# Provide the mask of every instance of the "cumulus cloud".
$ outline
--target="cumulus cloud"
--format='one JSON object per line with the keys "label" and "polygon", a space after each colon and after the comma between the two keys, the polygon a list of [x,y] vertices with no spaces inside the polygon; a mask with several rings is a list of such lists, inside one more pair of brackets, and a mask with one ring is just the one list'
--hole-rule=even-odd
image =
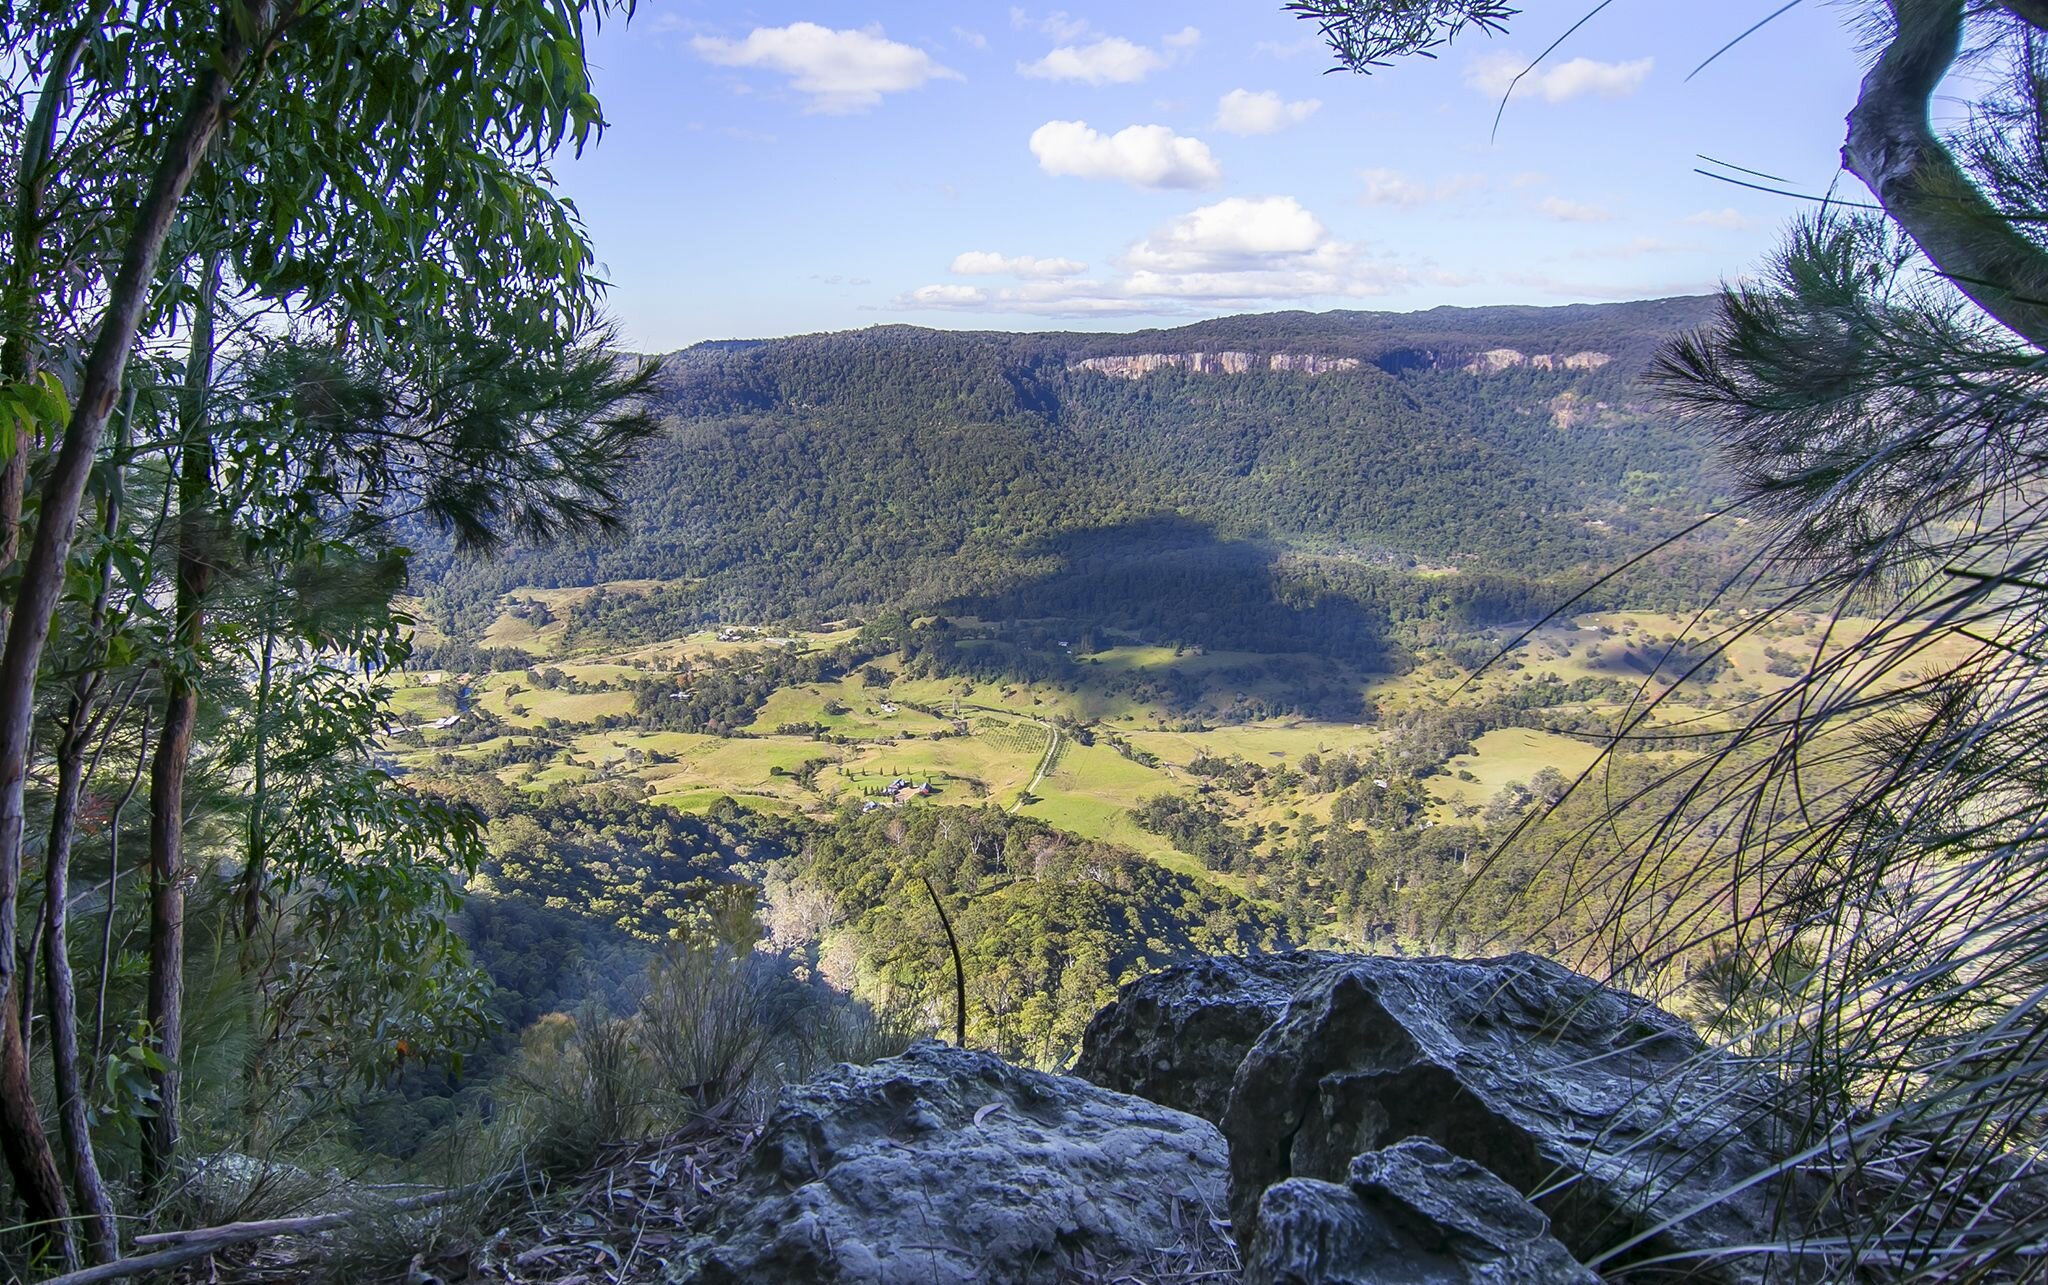
{"label": "cumulus cloud", "polygon": [[1169,127],[1158,125],[1131,126],[1107,136],[1081,121],[1051,121],[1039,127],[1030,137],[1029,147],[1047,174],[1122,181],[1136,186],[1155,188],[1194,188],[1212,185],[1221,178],[1221,170],[1207,146],[1198,139],[1177,135]]}
{"label": "cumulus cloud", "polygon": [[905,297],[907,301],[916,305],[931,307],[964,307],[987,303],[988,293],[980,287],[955,284],[931,284],[916,288]]}
{"label": "cumulus cloud", "polygon": [[1094,85],[1137,82],[1167,64],[1165,57],[1155,50],[1119,37],[1107,37],[1084,46],[1063,46],[1055,48],[1037,62],[1021,65],[1019,69],[1025,75],[1045,79],[1082,81]]}
{"label": "cumulus cloud", "polygon": [[1654,68],[1654,59],[1647,57],[1625,62],[1608,63],[1581,57],[1556,65],[1539,66],[1523,75],[1529,61],[1516,53],[1502,52],[1480,58],[1468,66],[1465,78],[1467,85],[1491,97],[1501,97],[1512,89],[1516,97],[1535,96],[1554,104],[1589,95],[1620,99],[1635,94]]}
{"label": "cumulus cloud", "polygon": [[1261,135],[1274,133],[1287,126],[1304,121],[1321,107],[1320,100],[1313,98],[1289,102],[1273,91],[1254,92],[1239,88],[1223,95],[1218,102],[1215,127],[1229,133],[1241,135]]}
{"label": "cumulus cloud", "polygon": [[1367,169],[1359,172],[1363,185],[1360,200],[1365,205],[1409,208],[1450,201],[1464,194],[1484,187],[1487,183],[1483,176],[1472,174],[1456,175],[1430,182],[1419,180],[1394,169]]}
{"label": "cumulus cloud", "polygon": [[1008,275],[1023,278],[1039,278],[1054,279],[1074,276],[1086,270],[1086,264],[1069,259],[1056,257],[1038,258],[1026,255],[1009,256],[987,251],[970,251],[957,254],[949,269],[954,275]]}
{"label": "cumulus cloud", "polygon": [[1139,268],[1169,271],[1202,271],[1244,265],[1256,260],[1311,254],[1334,245],[1322,223],[1293,197],[1231,197],[1199,208],[1170,222],[1133,247],[1128,260]]}
{"label": "cumulus cloud", "polygon": [[[896,306],[1059,316],[1091,316],[1201,312],[1226,307],[1252,307],[1321,298],[1362,298],[1392,293],[1419,279],[1409,267],[1372,256],[1334,237],[1315,215],[1290,196],[1230,197],[1190,211],[1135,241],[1104,276],[1022,280],[1018,285],[990,289],[943,285],[920,287],[896,298]],[[977,264],[986,261],[979,253],[958,258]]]}
{"label": "cumulus cloud", "polygon": [[961,79],[960,74],[938,63],[923,50],[887,39],[879,26],[844,30],[832,29],[807,21],[783,27],[754,29],[742,40],[699,36],[691,41],[696,52],[708,61],[723,66],[766,69],[786,75],[794,88],[810,97],[810,110],[833,115],[863,111],[878,104],[884,94],[917,88],[935,79]]}
{"label": "cumulus cloud", "polygon": [[1614,214],[1604,207],[1594,204],[1579,202],[1560,197],[1551,196],[1538,203],[1540,212],[1550,219],[1561,222],[1584,223],[1605,222],[1613,220]]}
{"label": "cumulus cloud", "polygon": [[1062,10],[1056,10],[1035,21],[1024,8],[1013,6],[1009,11],[1011,24],[1015,29],[1022,30],[1033,27],[1057,40],[1066,41],[1077,40],[1092,30],[1091,24],[1085,19],[1077,18]]}
{"label": "cumulus cloud", "polygon": [[[1094,85],[1135,83],[1173,62],[1179,55],[1201,42],[1200,29],[1190,26],[1161,38],[1161,49],[1143,45],[1121,37],[1105,36],[1086,44],[1068,43],[1058,46],[1034,63],[1019,63],[1018,70],[1025,75],[1043,79],[1079,81]],[[1086,23],[1054,25],[1051,18],[1042,26],[1058,38],[1074,41],[1087,32]],[[1065,14],[1055,14],[1052,19],[1065,19]]]}
{"label": "cumulus cloud", "polygon": [[1732,208],[1726,208],[1719,210],[1702,210],[1686,217],[1681,221],[1687,225],[1737,231],[1746,230],[1754,226],[1754,220]]}

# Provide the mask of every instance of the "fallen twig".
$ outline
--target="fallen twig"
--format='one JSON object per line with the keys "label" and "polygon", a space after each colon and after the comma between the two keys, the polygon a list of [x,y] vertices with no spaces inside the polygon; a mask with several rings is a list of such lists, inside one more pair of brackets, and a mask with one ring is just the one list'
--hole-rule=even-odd
{"label": "fallen twig", "polygon": [[178,1266],[242,1244],[288,1236],[302,1236],[332,1230],[373,1215],[424,1209],[451,1202],[501,1184],[519,1175],[516,1170],[479,1183],[407,1197],[381,1205],[315,1215],[239,1222],[212,1227],[140,1235],[133,1242],[139,1248],[164,1247],[48,1279],[42,1285],[94,1285]]}

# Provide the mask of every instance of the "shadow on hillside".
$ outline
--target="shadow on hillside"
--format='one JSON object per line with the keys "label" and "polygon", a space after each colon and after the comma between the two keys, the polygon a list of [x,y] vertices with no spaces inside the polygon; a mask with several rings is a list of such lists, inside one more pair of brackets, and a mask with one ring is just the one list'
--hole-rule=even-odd
{"label": "shadow on hillside", "polygon": [[1341,683],[1336,668],[1378,672],[1404,667],[1407,658],[1389,641],[1386,617],[1375,608],[1290,572],[1279,548],[1266,542],[1222,537],[1211,525],[1175,515],[1161,515],[1055,537],[1023,550],[1033,563],[1054,569],[1000,593],[957,598],[938,606],[943,614],[1036,627],[1042,634],[1107,643],[1110,635],[1124,635],[1217,660],[1219,653],[1254,653],[1241,659],[1249,683],[1277,694],[1322,701]]}

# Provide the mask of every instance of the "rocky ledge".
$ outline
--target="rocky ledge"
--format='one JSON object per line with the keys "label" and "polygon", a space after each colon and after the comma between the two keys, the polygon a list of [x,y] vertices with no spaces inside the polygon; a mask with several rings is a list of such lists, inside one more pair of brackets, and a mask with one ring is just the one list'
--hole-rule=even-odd
{"label": "rocky ledge", "polygon": [[1074,1075],[1049,1075],[931,1042],[868,1068],[844,1067],[781,1095],[742,1179],[723,1198],[706,1234],[671,1266],[671,1279],[688,1282],[1040,1282],[1238,1278],[1259,1285],[1594,1285],[1603,1282],[1762,1285],[1818,1279],[1822,1264],[1756,1246],[1785,1242],[1813,1211],[1815,1192],[1778,1173],[1779,1141],[1760,1086],[1743,1067],[1709,1052],[1681,1022],[1652,1005],[1529,955],[1477,961],[1297,953],[1191,962],[1138,980],[1090,1024]]}

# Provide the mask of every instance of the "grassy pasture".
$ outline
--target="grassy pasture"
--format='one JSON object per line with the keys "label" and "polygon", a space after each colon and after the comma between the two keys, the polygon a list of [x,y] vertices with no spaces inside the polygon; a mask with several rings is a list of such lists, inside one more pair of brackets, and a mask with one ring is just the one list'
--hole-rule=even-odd
{"label": "grassy pasture", "polygon": [[[1376,726],[1298,718],[1206,722],[1143,695],[1151,683],[1176,675],[1201,681],[1205,701],[1226,710],[1240,692],[1259,696],[1272,680],[1248,670],[1315,659],[1222,652],[1174,654],[1170,647],[1122,643],[1074,659],[1057,680],[1034,683],[904,677],[898,656],[871,662],[891,677],[887,687],[869,687],[856,675],[776,691],[740,738],[589,729],[596,718],[632,712],[631,693],[535,689],[521,672],[477,676],[468,698],[522,732],[555,717],[570,725],[570,763],[518,764],[499,770],[500,778],[529,789],[605,776],[643,781],[660,803],[700,811],[725,796],[750,806],[817,814],[869,797],[895,776],[934,781],[933,806],[1011,804],[1033,779],[1045,750],[1047,721],[1066,717],[1113,732],[1161,760],[1155,769],[1126,760],[1105,742],[1083,747],[1071,737],[1024,812],[1080,834],[1123,844],[1177,869],[1200,872],[1198,863],[1134,825],[1128,810],[1160,792],[1192,796],[1200,784],[1185,769],[1198,756],[1239,757],[1266,768],[1297,765],[1304,754],[1370,753],[1384,735]],[[1427,653],[1410,673],[1359,682],[1384,712],[1486,701],[1538,677],[1617,679],[1641,685],[1674,634],[1702,637],[1737,622],[1729,613],[1702,624],[1685,615],[1601,612],[1538,629],[1504,662],[1475,677]],[[520,590],[507,599],[545,603],[558,619],[545,626],[501,614],[492,645],[519,645],[584,684],[624,685],[672,666],[787,645],[777,632],[721,642],[714,628],[652,645],[558,653],[563,618],[590,590]],[[1593,743],[1544,732],[1512,728],[1491,732],[1427,783],[1437,801],[1432,818],[1453,819],[1453,803],[1482,806],[1507,782],[1525,781],[1546,765],[1575,777],[1599,752]],[[1822,623],[1795,617],[1731,644],[1725,674],[1687,698],[1719,702],[1785,682],[1768,667],[1810,659],[1821,645]],[[1328,818],[1335,796],[1297,790],[1275,798],[1210,792],[1236,823],[1291,835]],[[454,712],[455,687],[408,675],[394,686],[394,717],[413,726]],[[845,744],[774,734],[776,726],[815,724]],[[844,630],[801,635],[806,644],[826,649],[853,636]],[[472,762],[509,742],[502,739],[453,751]],[[425,769],[439,750],[400,752],[400,762]],[[795,773],[822,758],[813,788],[800,784]],[[1838,639],[1861,634],[1864,621],[1835,624]],[[1916,665],[1930,668],[1946,654],[1938,647]],[[951,734],[956,709],[972,734]],[[1691,703],[1673,716],[1699,717],[1702,709]]]}
{"label": "grassy pasture", "polygon": [[[1597,746],[1581,740],[1542,731],[1519,728],[1506,728],[1486,733],[1475,742],[1475,753],[1452,759],[1446,770],[1453,775],[1436,775],[1427,782],[1432,794],[1447,803],[1454,800],[1481,807],[1510,782],[1526,783],[1540,769],[1553,766],[1570,781],[1594,761],[1600,752]],[[1467,782],[1456,778],[1455,772],[1468,771],[1476,780]]]}
{"label": "grassy pasture", "polygon": [[454,712],[449,689],[445,684],[411,681],[412,675],[400,675],[400,681],[392,683],[388,709],[399,722],[410,723],[431,722]]}
{"label": "grassy pasture", "polygon": [[[522,727],[540,727],[548,718],[557,718],[566,723],[587,723],[604,716],[630,714],[633,709],[633,695],[625,691],[573,693],[561,688],[550,690],[528,686],[521,674],[501,674],[488,675],[472,684],[469,695],[477,705],[509,724]],[[522,689],[514,696],[509,690],[515,684]]]}

